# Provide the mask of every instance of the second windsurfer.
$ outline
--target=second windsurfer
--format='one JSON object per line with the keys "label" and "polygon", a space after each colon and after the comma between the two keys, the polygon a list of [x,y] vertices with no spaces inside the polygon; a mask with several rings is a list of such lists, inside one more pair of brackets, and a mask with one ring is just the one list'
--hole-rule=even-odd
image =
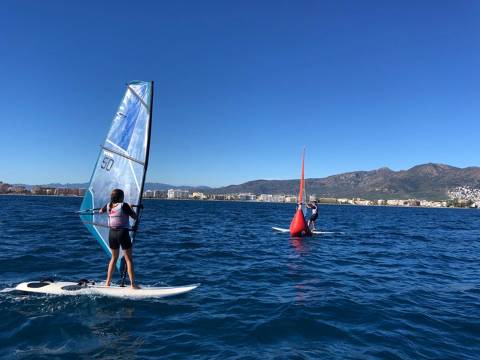
{"label": "second windsurfer", "polygon": [[310,210],[311,208],[311,215],[309,220],[308,221],[308,227],[312,230],[316,230],[316,226],[315,226],[317,218],[318,218],[318,210],[317,201],[313,201],[312,203],[307,204],[307,206]]}

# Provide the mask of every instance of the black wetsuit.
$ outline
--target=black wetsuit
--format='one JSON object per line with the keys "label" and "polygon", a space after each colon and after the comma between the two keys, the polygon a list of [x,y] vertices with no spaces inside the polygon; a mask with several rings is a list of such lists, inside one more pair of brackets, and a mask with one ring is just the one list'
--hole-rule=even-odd
{"label": "black wetsuit", "polygon": [[316,220],[318,217],[318,209],[317,205],[313,204],[311,206],[312,213],[310,219],[311,222],[317,221]]}

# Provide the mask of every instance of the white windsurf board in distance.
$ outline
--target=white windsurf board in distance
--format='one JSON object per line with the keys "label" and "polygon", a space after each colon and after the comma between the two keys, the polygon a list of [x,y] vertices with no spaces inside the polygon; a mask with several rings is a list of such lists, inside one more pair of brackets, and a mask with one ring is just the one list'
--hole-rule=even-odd
{"label": "white windsurf board in distance", "polygon": [[[313,230],[312,229],[312,233],[315,234],[319,235],[324,234],[335,234],[336,232],[323,231]],[[290,231],[291,230],[283,228],[277,227],[272,227],[273,230],[282,233],[289,233]]]}
{"label": "white windsurf board in distance", "polygon": [[174,287],[146,287],[137,289],[133,289],[129,287],[112,286],[108,287],[92,284],[80,285],[75,282],[61,282],[39,281],[33,282],[24,282],[17,285],[15,290],[32,293],[59,295],[91,295],[138,299],[153,298],[161,298],[186,293],[198,287],[201,284],[196,284]]}

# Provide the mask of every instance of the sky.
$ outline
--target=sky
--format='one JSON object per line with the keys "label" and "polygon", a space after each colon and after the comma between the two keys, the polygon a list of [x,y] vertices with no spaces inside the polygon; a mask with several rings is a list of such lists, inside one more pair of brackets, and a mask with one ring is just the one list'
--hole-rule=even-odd
{"label": "sky", "polygon": [[102,143],[125,90],[125,83],[135,79],[156,81],[150,160],[147,181],[181,185],[223,186],[258,179],[290,179],[299,177],[301,150],[306,147],[306,178],[322,177],[348,171],[369,170],[387,166],[394,170],[407,169],[420,163],[439,162],[461,167],[479,165],[478,141],[480,130],[480,2],[458,0],[340,1],[50,1],[2,0],[0,6],[0,181],[33,184],[85,182],[89,179]]}

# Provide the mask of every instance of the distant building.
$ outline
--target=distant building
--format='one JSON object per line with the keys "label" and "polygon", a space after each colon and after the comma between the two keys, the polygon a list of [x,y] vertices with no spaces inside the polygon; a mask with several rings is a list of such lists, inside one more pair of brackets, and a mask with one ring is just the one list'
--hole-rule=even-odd
{"label": "distant building", "polygon": [[38,186],[33,186],[31,192],[33,195],[46,195],[46,189],[42,187]]}
{"label": "distant building", "polygon": [[169,199],[188,199],[189,191],[187,190],[173,189],[169,189],[167,193],[168,200]]}
{"label": "distant building", "polygon": [[337,199],[335,198],[317,198],[317,201],[320,203],[330,204],[334,204],[337,203]]}
{"label": "distant building", "polygon": [[153,198],[160,199],[166,199],[168,195],[168,192],[165,190],[154,190],[153,193]]}
{"label": "distant building", "polygon": [[257,199],[257,201],[266,202],[273,202],[273,195],[271,194],[261,194]]}
{"label": "distant building", "polygon": [[207,197],[204,193],[200,192],[193,192],[191,196],[193,200],[194,199],[201,200],[205,200]]}
{"label": "distant building", "polygon": [[286,196],[285,197],[285,202],[288,203],[297,203],[297,196],[292,195],[288,195]]}
{"label": "distant building", "polygon": [[256,195],[249,193],[241,193],[237,195],[238,199],[238,200],[245,201],[255,201],[257,199]]}
{"label": "distant building", "polygon": [[221,194],[213,194],[212,196],[211,194],[211,199],[214,200],[225,200],[225,195]]}
{"label": "distant building", "polygon": [[54,195],[58,196],[62,196],[69,195],[70,191],[70,189],[64,188],[55,188],[54,191]]}
{"label": "distant building", "polygon": [[7,183],[0,182],[0,193],[7,193],[10,186],[10,184],[5,184]]}
{"label": "distant building", "polygon": [[368,200],[361,199],[357,199],[354,201],[355,205],[359,205],[366,206],[372,205],[372,201]]}
{"label": "distant building", "polygon": [[13,192],[17,194],[23,194],[28,192],[26,188],[23,186],[14,186],[13,185],[11,193],[12,192]]}
{"label": "distant building", "polygon": [[409,205],[407,206],[420,206],[421,201],[414,199],[410,199],[405,202]]}

